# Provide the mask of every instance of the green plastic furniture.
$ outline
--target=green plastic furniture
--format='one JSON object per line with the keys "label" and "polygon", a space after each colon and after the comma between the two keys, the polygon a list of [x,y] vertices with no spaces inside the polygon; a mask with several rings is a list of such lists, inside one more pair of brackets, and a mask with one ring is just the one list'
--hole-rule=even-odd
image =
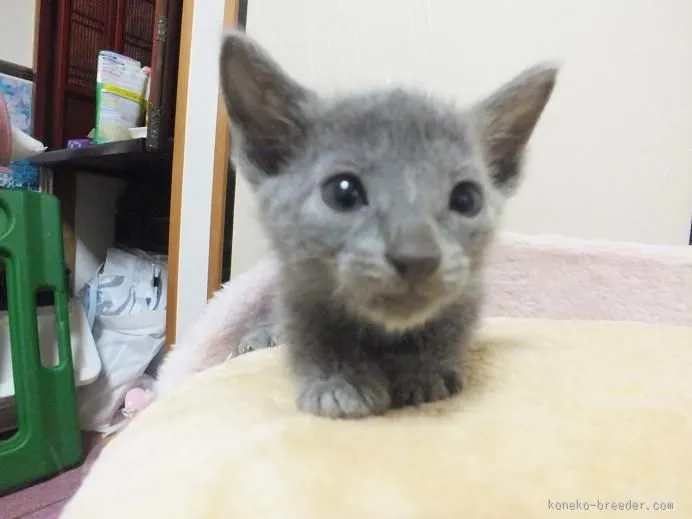
{"label": "green plastic furniture", "polygon": [[[0,441],[0,493],[52,476],[78,464],[82,460],[83,450],[78,411],[76,387],[71,349],[64,253],[59,200],[52,195],[23,190],[0,189],[0,259],[6,271],[8,309],[17,420],[17,433]],[[52,289],[55,309],[59,361],[56,366],[44,367],[41,361],[37,320],[37,292]]]}

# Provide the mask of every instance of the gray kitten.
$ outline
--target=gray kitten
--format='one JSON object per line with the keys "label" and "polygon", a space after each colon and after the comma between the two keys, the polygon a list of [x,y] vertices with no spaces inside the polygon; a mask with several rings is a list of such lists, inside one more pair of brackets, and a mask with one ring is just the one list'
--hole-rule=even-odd
{"label": "gray kitten", "polygon": [[[463,352],[476,327],[482,298],[482,268],[504,205],[518,184],[524,149],[552,92],[558,70],[553,64],[529,69],[477,104],[463,110],[419,92],[397,88],[357,93],[330,100],[320,96],[289,77],[265,51],[243,33],[234,31],[225,34],[220,57],[221,86],[232,125],[233,158],[256,192],[261,220],[281,264],[278,305],[281,328],[288,345],[293,368],[301,383],[296,405],[303,411],[323,416],[354,418],[380,414],[391,408],[437,401],[461,391]],[[272,342],[265,327],[258,342]]]}

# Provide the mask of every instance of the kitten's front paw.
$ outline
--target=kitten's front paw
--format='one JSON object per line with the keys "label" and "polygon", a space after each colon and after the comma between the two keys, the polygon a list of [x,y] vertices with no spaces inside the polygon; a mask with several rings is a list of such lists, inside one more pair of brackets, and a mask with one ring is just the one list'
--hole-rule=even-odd
{"label": "kitten's front paw", "polygon": [[301,411],[319,416],[331,418],[360,418],[368,416],[381,414],[390,407],[391,399],[388,388],[383,385],[375,383],[363,383],[356,385],[346,381],[343,377],[336,376],[326,379],[315,379],[306,382],[298,396],[297,405]]}
{"label": "kitten's front paw", "polygon": [[395,384],[392,393],[393,407],[416,406],[425,403],[433,402],[445,399],[460,392],[463,385],[463,381],[461,373],[453,370],[447,370],[431,373],[424,377],[408,378]]}

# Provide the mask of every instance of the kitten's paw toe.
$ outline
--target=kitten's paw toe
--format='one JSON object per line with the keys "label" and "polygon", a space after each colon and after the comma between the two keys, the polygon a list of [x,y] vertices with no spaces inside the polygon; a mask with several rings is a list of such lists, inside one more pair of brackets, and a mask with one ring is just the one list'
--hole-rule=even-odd
{"label": "kitten's paw toe", "polygon": [[455,371],[451,370],[442,374],[442,378],[449,396],[454,395],[458,393],[463,389],[464,385],[464,378],[462,373]]}
{"label": "kitten's paw toe", "polygon": [[277,346],[277,340],[274,328],[275,327],[267,326],[265,327],[260,327],[246,334],[240,342],[237,349],[237,355],[239,355],[253,351],[266,348]]}
{"label": "kitten's paw toe", "polygon": [[458,372],[452,370],[448,370],[430,374],[427,378],[423,378],[416,380],[408,380],[399,384],[395,384],[392,397],[394,406],[398,407],[409,406],[415,406],[430,402],[442,400],[460,392],[463,385],[462,375]]}
{"label": "kitten's paw toe", "polygon": [[360,418],[383,413],[389,407],[391,400],[389,392],[386,387],[373,384],[362,384],[358,385],[352,384],[340,377],[333,377],[328,379],[320,379],[307,382],[298,396],[297,405],[301,411],[320,416],[331,418]]}

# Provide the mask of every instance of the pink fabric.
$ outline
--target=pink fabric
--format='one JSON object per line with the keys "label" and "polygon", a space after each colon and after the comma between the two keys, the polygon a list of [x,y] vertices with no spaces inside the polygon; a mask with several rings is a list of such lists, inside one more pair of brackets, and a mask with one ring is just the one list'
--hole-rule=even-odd
{"label": "pink fabric", "polygon": [[260,315],[266,311],[271,301],[277,273],[277,264],[274,256],[268,256],[262,260],[251,270],[226,283],[210,300],[204,313],[191,329],[174,347],[160,367],[155,388],[156,395],[161,396],[178,386],[180,382],[190,375],[227,360],[233,348],[254,325]]}
{"label": "pink fabric", "polygon": [[[485,314],[489,317],[538,317],[560,319],[632,321],[680,324],[692,324],[692,247],[653,246],[638,244],[590,241],[554,236],[526,236],[510,233],[501,233],[497,240],[487,273],[489,290]],[[224,286],[210,302],[203,316],[165,359],[159,374],[156,389],[157,396],[167,393],[191,375],[226,360],[242,336],[252,327],[269,303],[276,280],[277,266],[275,259],[269,255],[252,269]]]}
{"label": "pink fabric", "polygon": [[488,297],[486,312],[489,316],[587,320],[633,321],[653,323],[692,324],[692,246],[665,246],[583,240],[557,236],[528,236],[504,232],[497,241],[488,273]]}

